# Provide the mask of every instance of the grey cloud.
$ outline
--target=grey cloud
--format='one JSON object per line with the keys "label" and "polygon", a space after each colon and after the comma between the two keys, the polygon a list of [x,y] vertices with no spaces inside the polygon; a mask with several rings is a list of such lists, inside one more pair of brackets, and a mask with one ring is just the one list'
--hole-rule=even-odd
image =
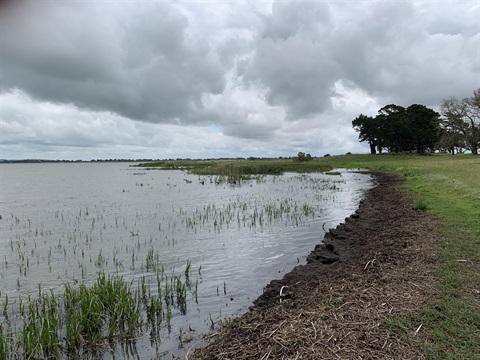
{"label": "grey cloud", "polygon": [[89,3],[72,3],[67,6],[52,6],[39,17],[31,16],[29,26],[20,31],[12,23],[2,37],[2,91],[17,87],[40,99],[55,102],[74,104],[82,108],[111,111],[133,119],[155,122],[169,122],[176,121],[195,122],[195,113],[203,111],[202,97],[206,94],[217,94],[222,92],[225,86],[225,71],[213,49],[200,38],[188,31],[188,20],[179,11],[166,4],[126,4],[120,13],[111,3],[103,3],[104,7],[112,6],[112,11],[117,11],[115,20],[108,16],[108,8],[102,12]]}
{"label": "grey cloud", "polygon": [[473,36],[479,32],[479,22],[478,15],[480,11],[480,3],[473,1],[466,1],[460,4],[464,6],[457,6],[448,2],[438,2],[424,10],[423,12],[428,20],[427,30],[432,34],[441,34],[450,35],[461,34],[467,36]]}
{"label": "grey cloud", "polygon": [[330,23],[329,9],[327,3],[290,3],[276,2],[273,7],[271,17],[265,17],[265,27],[257,41],[255,53],[248,64],[242,64],[241,71],[246,85],[253,84],[261,84],[267,88],[266,98],[270,105],[283,105],[287,107],[287,111],[290,118],[296,118],[321,112],[328,108],[330,104],[329,99],[334,81],[338,76],[338,67],[329,58],[328,48],[325,43],[325,39]]}
{"label": "grey cloud", "polygon": [[[358,114],[392,102],[406,106],[417,102],[432,107],[448,96],[465,97],[477,86],[480,72],[478,22],[473,14],[478,14],[478,5],[466,2],[434,4],[426,2],[334,2],[227,2],[212,4],[190,2],[30,1],[39,7],[9,19],[1,15],[0,96],[12,101],[7,95],[14,88],[21,89],[39,104],[56,104],[58,108],[42,110],[43,118],[33,113],[34,106],[27,102],[16,107],[17,113],[29,113],[30,119],[22,132],[15,123],[14,114],[4,110],[0,115],[9,125],[4,141],[33,141],[30,136],[62,144],[117,144],[169,147],[172,154],[179,148],[211,154],[264,148],[279,149],[280,154],[293,155],[295,149],[308,146],[308,152],[316,153],[315,148],[325,146],[332,136],[348,146],[358,138],[350,126],[350,120]],[[113,125],[88,120],[101,112]],[[58,123],[49,134],[41,131],[52,118]],[[70,108],[63,120],[57,116],[47,116],[62,108]],[[213,145],[208,126],[220,130]],[[76,121],[91,125],[88,131],[76,125]],[[344,124],[350,131],[338,131],[337,124]],[[140,127],[145,133],[135,133]]]}
{"label": "grey cloud", "polygon": [[274,134],[276,127],[269,124],[257,122],[254,120],[243,123],[231,124],[226,125],[223,132],[225,135],[245,139],[254,139],[263,141],[268,140],[274,138]]}
{"label": "grey cloud", "polygon": [[[265,28],[258,40],[256,50],[250,62],[244,65],[243,73],[246,84],[258,82],[267,88],[267,99],[270,105],[286,105],[290,120],[322,113],[331,107],[330,97],[334,95],[333,88],[336,81],[346,78],[351,80],[360,86],[375,87],[380,67],[374,65],[377,48],[391,45],[389,37],[385,30],[388,26],[386,15],[389,10],[381,8],[372,14],[372,18],[354,17],[355,11],[348,20],[338,19],[333,24],[334,12],[330,4],[324,3],[290,3],[276,2],[273,7],[271,16],[265,19]],[[350,11],[346,7],[343,11]],[[373,16],[376,20],[372,21]]]}
{"label": "grey cloud", "polygon": [[315,37],[319,30],[326,29],[331,26],[331,20],[329,7],[327,3],[321,2],[317,3],[313,2],[298,3],[292,2],[285,2],[275,1],[272,6],[272,17],[264,17],[265,26],[259,37],[273,39],[274,41],[285,40],[301,32],[306,33],[310,33]]}
{"label": "grey cloud", "polygon": [[231,37],[219,45],[217,49],[218,54],[222,63],[225,67],[230,69],[243,60],[241,59],[253,50],[253,46],[252,42],[248,40],[235,37]]}
{"label": "grey cloud", "polygon": [[[285,105],[290,120],[317,115],[330,109],[336,81],[349,81],[384,103],[395,102],[407,106],[413,103],[423,103],[428,106],[438,105],[442,99],[450,94],[462,94],[478,86],[478,59],[480,55],[478,47],[478,30],[472,34],[458,33],[452,36],[430,33],[429,13],[436,7],[431,4],[416,4],[412,2],[304,3],[274,2],[271,14],[263,19],[264,27],[256,41],[256,47],[250,59],[240,64],[239,71],[246,85],[255,84],[266,88],[266,99],[270,105]],[[442,16],[448,16],[449,6],[442,9]],[[451,31],[453,27],[447,24],[444,31]],[[460,14],[463,10],[456,10],[454,14]],[[455,19],[456,26],[460,28],[460,23]],[[468,6],[464,4],[463,12]]]}
{"label": "grey cloud", "polygon": [[[345,77],[384,103],[394,102],[407,106],[413,103],[422,103],[428,106],[438,106],[442,99],[452,93],[461,94],[476,87],[474,78],[479,74],[470,66],[470,61],[478,62],[479,50],[475,38],[469,35],[459,33],[453,36],[448,36],[441,34],[431,34],[429,30],[431,20],[429,14],[436,11],[437,4],[417,4],[403,3],[379,3],[364,10],[363,17],[358,21],[355,36],[344,32],[340,39],[340,43],[357,41],[357,46],[349,61],[347,54],[342,57],[345,71]],[[456,5],[451,5],[447,8],[443,8],[443,16],[448,16],[449,9],[456,10]]]}

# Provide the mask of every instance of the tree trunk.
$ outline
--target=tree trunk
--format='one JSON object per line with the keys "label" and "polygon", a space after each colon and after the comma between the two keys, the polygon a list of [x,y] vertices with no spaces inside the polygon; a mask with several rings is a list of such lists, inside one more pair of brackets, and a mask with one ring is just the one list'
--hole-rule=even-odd
{"label": "tree trunk", "polygon": [[370,142],[369,144],[370,148],[371,154],[376,154],[376,147],[375,143]]}

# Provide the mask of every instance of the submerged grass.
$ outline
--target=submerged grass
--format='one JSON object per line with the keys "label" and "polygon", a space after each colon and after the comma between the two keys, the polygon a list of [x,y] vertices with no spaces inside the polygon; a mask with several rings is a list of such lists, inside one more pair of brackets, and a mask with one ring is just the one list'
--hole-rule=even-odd
{"label": "submerged grass", "polygon": [[56,295],[51,292],[42,292],[39,286],[39,295],[36,299],[29,295],[24,305],[19,309],[22,321],[19,332],[15,331],[17,324],[6,321],[9,326],[9,332],[5,332],[2,325],[0,337],[0,358],[5,359],[15,358],[19,356],[26,359],[60,358],[62,353],[81,353],[86,350],[96,348],[103,345],[107,341],[118,339],[128,339],[134,337],[143,324],[137,290],[120,277],[107,275],[101,273],[90,288],[83,284],[75,288],[67,283],[63,296]]}
{"label": "submerged grass", "polygon": [[[172,307],[179,310],[182,315],[186,313],[187,290],[195,291],[195,297],[198,289],[192,290],[189,279],[173,273],[169,279],[164,273],[163,268],[155,273],[158,286],[158,294],[151,294],[151,285],[146,283],[146,277],[142,276],[137,284],[129,283],[121,276],[99,273],[94,283],[90,287],[83,283],[76,287],[66,283],[63,295],[57,295],[50,291],[44,293],[39,285],[38,297],[29,296],[26,300],[19,298],[19,308],[8,316],[7,297],[4,303],[5,309],[4,320],[0,327],[0,359],[15,359],[19,358],[30,359],[62,358],[66,355],[78,356],[111,346],[118,342],[127,343],[149,327],[151,334],[159,334],[160,326],[165,318],[169,329],[172,312]],[[164,282],[167,289],[164,297],[160,286]],[[185,272],[190,272],[192,262],[188,261]]]}

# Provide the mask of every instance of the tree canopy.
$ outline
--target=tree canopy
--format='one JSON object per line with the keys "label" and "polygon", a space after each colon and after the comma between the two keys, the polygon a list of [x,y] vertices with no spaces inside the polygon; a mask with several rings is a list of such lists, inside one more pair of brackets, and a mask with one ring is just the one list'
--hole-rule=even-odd
{"label": "tree canopy", "polygon": [[295,158],[296,161],[301,162],[309,161],[313,160],[313,158],[310,153],[305,154],[304,152],[300,152],[296,155],[298,156]]}
{"label": "tree canopy", "polygon": [[439,137],[439,131],[440,115],[433,110],[426,107],[424,105],[414,104],[406,108],[393,104],[382,107],[378,112],[378,116],[373,117],[361,114],[352,121],[352,125],[359,134],[359,141],[368,141],[371,154],[381,153],[385,149],[391,152],[410,152],[415,151],[422,154],[431,149],[432,151]]}
{"label": "tree canopy", "polygon": [[418,104],[413,104],[406,108],[393,104],[386,105],[380,109],[375,117],[361,114],[352,121],[352,126],[359,134],[359,142],[368,142],[371,154],[381,153],[385,150],[392,152],[416,152],[420,154],[435,150],[448,151],[453,154],[457,152],[461,152],[465,149],[470,150],[473,155],[478,155],[480,148],[480,88],[473,91],[473,95],[462,100],[452,97],[444,99],[441,104],[441,115],[428,107]]}
{"label": "tree canopy", "polygon": [[473,92],[473,96],[459,100],[454,97],[450,97],[442,101],[441,110],[444,117],[441,125],[444,132],[442,139],[450,147],[462,145],[466,148],[470,150],[472,154],[477,155],[480,147],[480,88]]}

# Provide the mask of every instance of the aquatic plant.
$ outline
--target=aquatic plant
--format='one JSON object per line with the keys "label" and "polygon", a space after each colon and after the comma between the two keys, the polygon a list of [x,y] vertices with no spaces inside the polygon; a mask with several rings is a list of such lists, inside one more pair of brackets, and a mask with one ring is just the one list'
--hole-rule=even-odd
{"label": "aquatic plant", "polygon": [[[136,286],[132,283],[127,283],[123,277],[100,272],[92,286],[81,283],[78,287],[69,283],[65,284],[63,295],[55,295],[52,290],[44,292],[39,284],[38,297],[28,296],[25,302],[20,301],[21,324],[6,323],[8,327],[7,332],[4,326],[0,326],[0,359],[10,359],[12,354],[9,349],[16,349],[25,358],[31,359],[50,358],[60,358],[64,351],[77,354],[90,351],[112,341],[127,341],[143,331],[144,326],[149,326],[152,333],[158,334],[158,330],[165,316],[169,328],[171,325],[172,307],[178,308],[181,314],[186,314],[187,281],[180,275],[165,276],[163,269],[156,272],[157,284],[165,283],[165,293],[163,297],[160,285],[156,296],[152,294],[146,276],[142,276]],[[3,303],[4,318],[8,319],[9,301],[7,294]],[[20,333],[11,333],[11,326],[20,326]],[[191,264],[189,260],[185,273],[189,272]],[[163,312],[163,302],[166,302],[166,313]],[[198,286],[194,291],[198,293]]]}
{"label": "aquatic plant", "polygon": [[[98,273],[122,275],[126,278],[140,309],[141,326],[138,335],[147,325],[156,334],[153,324],[171,327],[175,317],[187,312],[187,306],[199,302],[202,271],[202,265],[194,270],[189,259],[179,272],[169,271],[173,265],[178,266],[178,260],[169,260],[168,255],[174,246],[183,245],[191,238],[207,236],[224,241],[223,231],[232,230],[247,233],[269,231],[268,227],[279,226],[283,227],[298,226],[308,222],[322,211],[319,202],[334,201],[334,195],[324,193],[323,189],[339,191],[340,182],[309,175],[274,176],[262,174],[247,174],[254,168],[263,166],[261,161],[253,160],[238,169],[224,163],[225,175],[200,175],[195,185],[197,177],[185,172],[176,179],[169,179],[167,183],[151,183],[144,187],[134,179],[129,189],[123,185],[117,189],[119,198],[109,202],[80,200],[69,207],[60,202],[47,206],[47,210],[39,216],[12,214],[2,220],[6,235],[0,271],[3,292],[0,297],[4,323],[2,341],[7,344],[4,349],[21,348],[18,334],[23,332],[23,318],[27,319],[30,304],[44,296],[31,294],[37,282],[44,281],[56,291],[59,320],[58,341],[63,348],[74,352],[83,351],[107,342],[122,339],[129,325],[133,330],[135,321],[118,323],[115,313],[111,314],[113,320],[100,314],[105,305],[86,295],[96,285]],[[179,207],[176,202],[163,204],[162,190],[176,195],[196,186],[204,190],[207,201],[192,202],[194,207]],[[93,320],[81,312],[70,314],[67,322],[64,303],[67,289],[73,292],[82,291],[82,297],[89,300],[88,306],[84,304],[84,313],[98,314]],[[42,311],[40,316],[30,316],[24,343],[34,348],[26,352],[36,353],[33,342],[38,340],[34,333],[42,334]],[[152,201],[147,208],[131,206],[124,199],[130,191],[144,194],[155,186],[155,191],[148,193]],[[247,191],[257,185],[266,191]],[[11,291],[18,291],[19,299],[12,298]],[[275,163],[272,168],[263,170],[266,174],[274,172]],[[162,261],[166,261],[170,269],[166,271]],[[86,332],[87,323],[93,327]],[[223,295],[227,291],[224,283]],[[50,351],[44,346],[43,352]],[[222,286],[219,282],[219,294]]]}

